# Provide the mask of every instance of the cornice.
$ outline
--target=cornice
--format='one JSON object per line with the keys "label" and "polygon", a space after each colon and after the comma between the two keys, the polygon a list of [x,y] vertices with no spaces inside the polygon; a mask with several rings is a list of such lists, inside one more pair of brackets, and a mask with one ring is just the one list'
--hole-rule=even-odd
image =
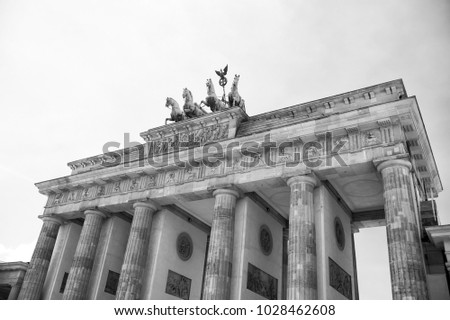
{"label": "cornice", "polygon": [[28,268],[28,263],[20,261],[15,261],[17,262],[0,262],[0,271],[26,271]]}

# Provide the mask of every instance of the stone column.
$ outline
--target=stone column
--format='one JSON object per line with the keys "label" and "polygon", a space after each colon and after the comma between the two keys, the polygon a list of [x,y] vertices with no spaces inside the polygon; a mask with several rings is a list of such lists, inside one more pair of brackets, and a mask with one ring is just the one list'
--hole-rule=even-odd
{"label": "stone column", "polygon": [[283,228],[282,252],[282,287],[281,298],[282,300],[286,300],[287,296],[287,281],[288,259],[288,250],[289,232],[289,228]]}
{"label": "stone column", "polygon": [[226,189],[219,189],[214,191],[215,202],[213,216],[207,262],[205,276],[205,280],[203,296],[203,300],[221,300],[230,299],[233,250],[234,228],[236,201],[239,195],[237,191]]}
{"label": "stone column", "polygon": [[8,300],[17,300],[19,292],[20,292],[21,284],[16,284],[12,286],[10,292],[8,296]]}
{"label": "stone column", "polygon": [[22,286],[23,282],[24,271],[21,271],[19,274],[18,280],[12,287],[10,292],[8,296],[8,300],[17,300]]}
{"label": "stone column", "polygon": [[397,300],[428,299],[426,280],[421,244],[415,212],[410,176],[411,163],[406,160],[388,160],[378,164],[378,171],[380,171],[383,179],[387,237],[393,299]]}
{"label": "stone column", "polygon": [[38,217],[43,220],[43,225],[27,271],[25,275],[21,289],[18,298],[20,300],[35,300],[40,299],[41,294],[49,266],[55,243],[62,220],[55,216],[49,216],[43,215]]}
{"label": "stone column", "polygon": [[318,299],[317,288],[317,268],[315,230],[314,208],[313,203],[313,191],[316,184],[316,180],[313,176],[305,176],[291,177],[287,182],[291,189],[289,223],[288,258],[287,295],[287,299],[292,300],[314,300]]}
{"label": "stone column", "polygon": [[203,269],[202,280],[201,295],[200,300],[204,300],[203,296],[204,294],[205,279],[206,273],[206,269],[208,258],[208,254],[210,242],[210,235],[207,236],[205,255]]}
{"label": "stone column", "polygon": [[148,252],[148,248],[153,215],[157,211],[157,207],[154,203],[150,202],[138,202],[133,205],[135,210],[133,218],[129,237],[119,280],[116,297],[117,300],[136,300],[140,299],[141,290],[143,281],[143,273],[145,268]]}
{"label": "stone column", "polygon": [[81,300],[85,299],[94,261],[96,251],[102,226],[103,219],[107,216],[103,213],[96,210],[85,210],[85,219],[70,270],[63,296],[63,300]]}

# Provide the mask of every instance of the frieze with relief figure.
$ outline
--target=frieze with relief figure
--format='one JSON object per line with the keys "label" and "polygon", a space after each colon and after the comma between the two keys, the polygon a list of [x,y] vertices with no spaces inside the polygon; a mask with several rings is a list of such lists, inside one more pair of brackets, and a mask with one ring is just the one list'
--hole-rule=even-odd
{"label": "frieze with relief figure", "polygon": [[247,289],[270,300],[276,300],[278,295],[278,280],[269,274],[250,263],[248,263],[247,278]]}
{"label": "frieze with relief figure", "polygon": [[330,286],[334,288],[337,291],[345,297],[350,300],[352,299],[352,283],[351,276],[343,269],[333,260],[329,257],[329,282]]}
{"label": "frieze with relief figure", "polygon": [[171,270],[168,270],[168,273],[165,292],[171,295],[185,300],[189,300],[190,296],[191,284],[192,280],[186,277]]}

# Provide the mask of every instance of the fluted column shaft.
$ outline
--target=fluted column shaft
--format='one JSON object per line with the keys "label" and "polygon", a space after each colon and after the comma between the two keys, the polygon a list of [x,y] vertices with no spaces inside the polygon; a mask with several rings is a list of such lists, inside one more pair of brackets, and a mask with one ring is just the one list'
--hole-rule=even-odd
{"label": "fluted column shaft", "polygon": [[150,202],[136,202],[133,206],[135,210],[133,218],[129,237],[119,280],[116,298],[118,300],[136,300],[140,299],[143,279],[143,273],[145,268],[148,252],[148,248],[153,215],[157,211],[157,206]]}
{"label": "fluted column shaft", "polygon": [[289,228],[283,228],[283,232],[282,251],[282,297],[281,295],[282,300],[286,300],[287,298],[287,281],[288,277],[287,273],[288,267],[288,250],[289,232]]}
{"label": "fluted column shaft", "polygon": [[418,224],[415,215],[413,192],[410,182],[410,176],[411,162],[404,160],[389,160],[383,162],[378,165],[378,169],[382,175],[384,189],[384,193],[387,237],[393,299],[398,300],[405,300],[428,299],[425,273],[420,239],[418,229]]}
{"label": "fluted column shaft", "polygon": [[221,300],[230,299],[233,249],[234,229],[236,200],[238,197],[238,192],[228,189],[219,189],[214,191],[215,202],[213,216],[207,262],[205,276],[205,280],[203,296],[203,300]]}
{"label": "fluted column shaft", "polygon": [[27,271],[25,275],[21,289],[18,298],[20,300],[35,300],[40,299],[41,294],[47,274],[51,258],[60,226],[63,221],[57,217],[44,215],[39,217],[43,220],[43,225]]}
{"label": "fluted column shaft", "polygon": [[298,176],[290,178],[287,182],[291,189],[289,223],[288,261],[287,292],[287,299],[292,300],[314,300],[318,298],[317,291],[317,268],[315,230],[314,210],[313,199],[313,192],[316,182],[316,178],[309,176]]}
{"label": "fluted column shaft", "polygon": [[17,283],[13,285],[10,292],[8,296],[8,300],[17,300],[19,295],[22,284],[22,281],[18,281]]}
{"label": "fluted column shaft", "polygon": [[67,281],[63,296],[63,300],[81,300],[85,299],[92,270],[101,230],[103,219],[106,217],[104,213],[96,210],[85,210],[85,219],[73,260]]}

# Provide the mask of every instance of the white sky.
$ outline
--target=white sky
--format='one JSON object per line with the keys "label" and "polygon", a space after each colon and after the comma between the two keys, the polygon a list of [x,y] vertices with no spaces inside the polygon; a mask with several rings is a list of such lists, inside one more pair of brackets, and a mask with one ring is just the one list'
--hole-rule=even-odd
{"label": "white sky", "polygon": [[[241,74],[239,90],[246,101],[247,113],[251,115],[321,98],[399,78],[403,78],[408,94],[417,97],[445,189],[450,178],[450,167],[445,165],[448,157],[450,82],[450,2],[441,0],[427,1],[188,1],[0,1],[0,136],[2,148],[0,160],[0,199],[2,203],[0,226],[0,261],[29,260],[41,227],[37,216],[42,214],[45,197],[38,193],[33,183],[71,174],[66,164],[70,161],[101,153],[103,144],[109,141],[123,142],[123,133],[130,132],[132,140],[141,141],[138,133],[163,124],[169,110],[163,107],[168,95],[181,102],[182,89],[188,86],[197,102],[206,96],[205,80],[210,77],[217,81],[214,71],[229,64],[229,75]],[[357,237],[360,292],[362,298],[390,298],[385,229],[363,230]],[[442,223],[450,223],[450,194],[446,189],[437,200]]]}

